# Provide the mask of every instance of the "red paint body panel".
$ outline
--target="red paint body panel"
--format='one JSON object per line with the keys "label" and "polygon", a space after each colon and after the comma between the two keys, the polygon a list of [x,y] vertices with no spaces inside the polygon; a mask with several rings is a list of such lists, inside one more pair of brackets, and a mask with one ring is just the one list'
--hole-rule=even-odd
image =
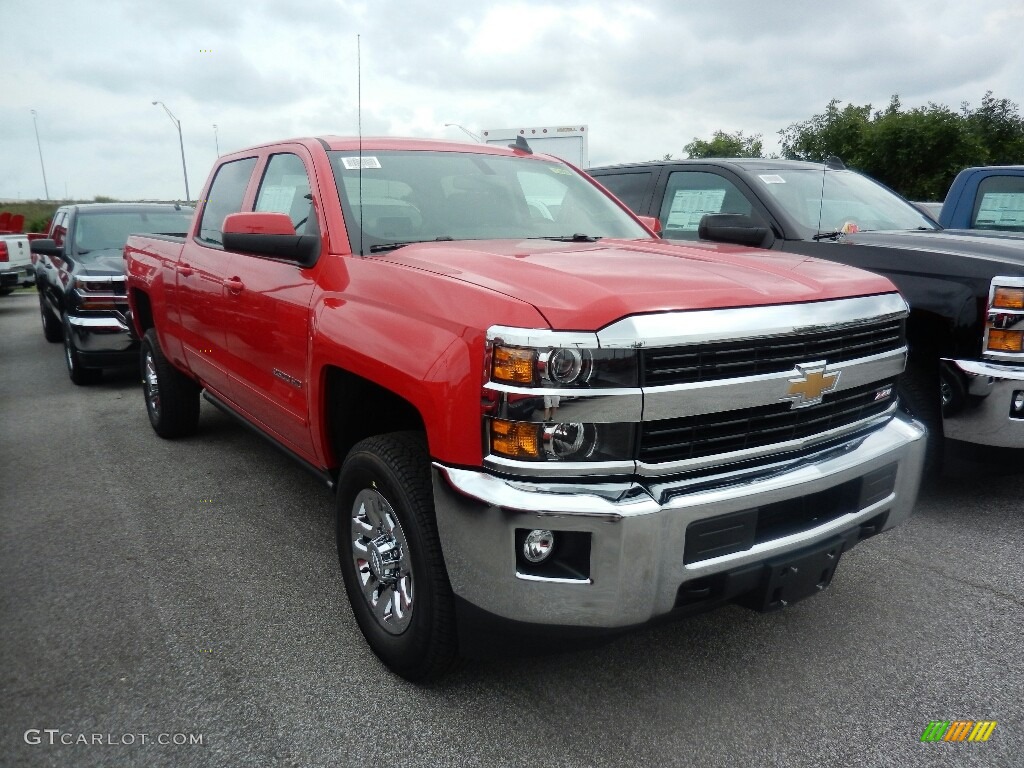
{"label": "red paint body panel", "polygon": [[223,232],[250,234],[285,235],[295,235],[290,219],[287,215],[279,213],[253,212],[233,213],[224,218]]}
{"label": "red paint body panel", "polygon": [[565,330],[596,330],[628,315],[653,312],[767,305],[822,300],[892,291],[891,284],[884,278],[823,261],[719,245],[676,245],[655,240],[603,241],[592,243],[561,243],[542,240],[433,243],[408,246],[379,258],[448,276],[527,301],[537,307],[554,329]]}
{"label": "red paint body panel", "polygon": [[[353,256],[326,147],[358,153],[359,140],[327,137],[273,143],[220,157],[218,164],[249,157],[257,160],[234,225],[246,232],[276,231],[285,216],[253,213],[257,191],[272,154],[293,153],[304,161],[322,243],[320,257],[312,268],[247,254],[231,253],[201,243],[196,237],[205,205],[199,207],[187,239],[132,237],[125,249],[134,321],[141,334],[140,295],[148,298],[160,342],[168,358],[297,454],[319,467],[337,467],[343,457],[333,456],[327,431],[325,383],[332,366],[362,376],[412,403],[424,420],[432,457],[452,464],[479,465],[482,459],[480,386],[484,379],[485,334],[490,325],[594,331],[630,314],[813,301],[893,291],[886,279],[829,262],[725,246],[669,244],[657,239],[563,243],[545,240],[498,240],[425,243],[367,257]],[[516,154],[502,147],[418,139],[363,138],[362,154],[389,149]],[[212,172],[200,201],[209,200]]]}

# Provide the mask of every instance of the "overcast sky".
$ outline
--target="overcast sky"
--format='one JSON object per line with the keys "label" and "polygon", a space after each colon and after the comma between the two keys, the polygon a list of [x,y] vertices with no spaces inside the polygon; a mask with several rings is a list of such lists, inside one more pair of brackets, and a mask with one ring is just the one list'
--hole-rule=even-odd
{"label": "overcast sky", "polygon": [[167,3],[138,0],[0,0],[0,69],[4,81],[0,107],[0,198],[44,198],[43,178],[30,109],[35,110],[50,196],[176,199],[185,196],[177,129],[155,100],[162,100],[181,122],[192,199],[197,198],[219,147],[222,153],[265,141],[315,134],[357,134],[357,34],[362,50],[362,126],[364,135],[424,136],[471,140],[445,123],[460,123],[469,130],[578,124],[590,126],[590,165],[682,156],[685,143],[719,129],[763,134],[766,153],[778,150],[778,130],[822,111],[831,98],[882,108],[898,92],[905,109],[935,102],[957,108],[963,100],[977,106],[986,90],[1021,104],[1024,96],[1024,3],[953,0],[785,0],[651,0],[642,3],[559,0],[407,2],[175,0]]}

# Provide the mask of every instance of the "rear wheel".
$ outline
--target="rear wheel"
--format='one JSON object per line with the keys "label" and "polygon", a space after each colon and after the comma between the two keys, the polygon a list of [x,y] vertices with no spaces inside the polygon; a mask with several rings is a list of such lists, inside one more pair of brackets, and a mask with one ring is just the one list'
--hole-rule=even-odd
{"label": "rear wheel", "polygon": [[342,575],[357,623],[374,653],[395,673],[413,682],[424,682],[441,676],[454,667],[458,659],[453,597],[439,541],[433,507],[428,453],[421,434],[401,432],[372,437],[357,444],[350,452],[341,470],[337,498],[337,541]]}
{"label": "rear wheel", "polygon": [[146,332],[141,345],[140,357],[143,391],[147,412],[154,431],[163,438],[176,438],[194,433],[197,428],[200,411],[200,388],[198,384],[175,368],[165,357],[159,345],[155,329],[151,328]]}
{"label": "rear wheel", "polygon": [[84,367],[77,349],[74,347],[73,338],[69,321],[65,315],[63,323],[63,337],[65,357],[65,361],[71,381],[76,385],[83,386],[93,384],[99,381],[103,375],[101,369]]}
{"label": "rear wheel", "polygon": [[63,337],[63,331],[60,320],[47,305],[44,295],[40,291],[39,295],[40,311],[44,336],[47,341],[53,343],[58,343],[62,341]]}

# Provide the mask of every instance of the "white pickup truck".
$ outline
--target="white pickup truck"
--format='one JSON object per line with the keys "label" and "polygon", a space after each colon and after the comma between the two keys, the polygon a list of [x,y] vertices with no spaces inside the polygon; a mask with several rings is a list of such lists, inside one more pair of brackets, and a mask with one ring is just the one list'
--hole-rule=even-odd
{"label": "white pickup truck", "polygon": [[17,286],[28,286],[35,283],[35,274],[33,269],[28,238],[25,234],[0,234],[0,295],[6,295],[12,292]]}

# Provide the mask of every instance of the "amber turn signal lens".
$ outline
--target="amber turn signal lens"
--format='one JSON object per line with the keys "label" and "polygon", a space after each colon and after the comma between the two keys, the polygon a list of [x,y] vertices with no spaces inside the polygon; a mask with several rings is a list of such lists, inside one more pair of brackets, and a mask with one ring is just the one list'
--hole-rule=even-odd
{"label": "amber turn signal lens", "polygon": [[512,383],[532,384],[534,380],[534,373],[537,356],[536,350],[496,346],[493,351],[492,360],[492,375],[494,380]]}
{"label": "amber turn signal lens", "polygon": [[1024,310],[1024,288],[995,287],[992,303],[993,308]]}
{"label": "amber turn signal lens", "polygon": [[1024,351],[1024,331],[990,329],[989,332],[987,349],[991,351],[1012,352],[1020,352]]}
{"label": "amber turn signal lens", "polygon": [[527,422],[516,422],[496,419],[491,422],[490,436],[491,452],[512,458],[527,459],[536,459],[541,458],[541,448],[540,425]]}

